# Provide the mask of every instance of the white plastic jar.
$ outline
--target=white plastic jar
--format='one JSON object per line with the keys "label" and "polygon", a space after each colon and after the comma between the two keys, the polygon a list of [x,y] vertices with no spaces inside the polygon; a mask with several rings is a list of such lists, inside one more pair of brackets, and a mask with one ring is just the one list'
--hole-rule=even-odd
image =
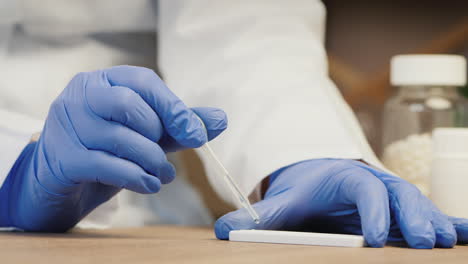
{"label": "white plastic jar", "polygon": [[468,196],[467,192],[468,188],[468,128],[436,128],[433,133],[433,155],[431,185],[431,199],[445,214],[458,217],[468,218]]}
{"label": "white plastic jar", "polygon": [[382,160],[386,167],[398,175],[414,184],[426,195],[430,195],[430,173],[432,145],[431,133],[433,129],[439,127],[455,127],[464,125],[467,102],[458,92],[458,87],[466,85],[466,60],[463,56],[453,55],[399,55],[392,58],[391,65],[391,84],[396,87],[396,94],[389,99],[384,106],[383,121],[383,147]]}

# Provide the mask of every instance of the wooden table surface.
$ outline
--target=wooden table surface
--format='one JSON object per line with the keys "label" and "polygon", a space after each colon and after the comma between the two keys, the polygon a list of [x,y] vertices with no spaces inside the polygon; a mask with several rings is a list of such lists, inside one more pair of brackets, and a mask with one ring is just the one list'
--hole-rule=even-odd
{"label": "wooden table surface", "polygon": [[419,250],[395,247],[388,247],[380,249],[366,248],[348,248],[269,244],[220,241],[216,240],[211,229],[162,226],[153,227],[101,230],[78,230],[64,234],[0,233],[0,263],[68,264],[79,263],[206,263],[288,263],[360,263],[421,263],[425,264],[438,263],[468,263],[468,246],[458,246],[452,249]]}

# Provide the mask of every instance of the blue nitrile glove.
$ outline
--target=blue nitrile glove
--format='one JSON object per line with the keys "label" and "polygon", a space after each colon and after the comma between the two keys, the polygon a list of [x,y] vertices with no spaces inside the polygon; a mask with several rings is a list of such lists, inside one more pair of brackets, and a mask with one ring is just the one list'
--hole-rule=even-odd
{"label": "blue nitrile glove", "polygon": [[270,185],[263,200],[254,205],[261,218],[261,223],[257,226],[244,209],[229,213],[219,219],[215,225],[216,236],[220,239],[227,239],[230,230],[245,229],[286,230],[334,233],[363,234],[366,241],[371,247],[383,247],[387,241],[406,241],[412,248],[452,247],[457,241],[457,231],[459,243],[468,243],[468,220],[450,218],[440,212],[416,187],[402,179],[372,168],[361,162],[352,160],[320,159],[301,162],[278,171],[270,176]]}
{"label": "blue nitrile glove", "polygon": [[[175,176],[175,170],[172,164],[168,162],[165,153],[183,148],[191,148],[198,147],[222,132],[227,126],[226,114],[221,110],[213,108],[187,108],[182,101],[173,94],[153,71],[145,68],[126,66],[117,66],[109,69],[87,73],[81,73],[74,77],[65,89],[52,105],[39,141],[28,145],[14,166],[0,192],[0,222],[2,226],[12,226],[31,231],[64,231],[72,227],[92,210],[109,199],[123,188],[140,193],[157,193],[163,184],[171,182]],[[205,129],[194,113],[204,121]]]}

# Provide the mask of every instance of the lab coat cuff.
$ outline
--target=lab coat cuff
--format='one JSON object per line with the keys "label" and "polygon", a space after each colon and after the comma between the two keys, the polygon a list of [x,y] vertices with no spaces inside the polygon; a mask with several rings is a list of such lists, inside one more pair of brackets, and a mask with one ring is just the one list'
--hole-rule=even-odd
{"label": "lab coat cuff", "polygon": [[13,165],[26,145],[31,141],[31,137],[33,133],[41,130],[43,122],[21,114],[16,113],[0,109],[0,141],[2,146],[2,150],[0,153],[0,185],[1,187]]}

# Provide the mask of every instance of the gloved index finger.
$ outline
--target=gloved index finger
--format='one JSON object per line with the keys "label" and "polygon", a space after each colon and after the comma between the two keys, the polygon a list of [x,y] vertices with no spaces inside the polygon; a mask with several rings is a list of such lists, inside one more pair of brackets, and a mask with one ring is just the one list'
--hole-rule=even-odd
{"label": "gloved index finger", "polygon": [[390,227],[390,213],[389,208],[388,193],[383,183],[378,180],[374,175],[365,169],[355,168],[356,169],[346,171],[345,173],[351,173],[345,178],[345,182],[341,188],[345,188],[344,192],[349,200],[356,204],[361,220],[361,224],[364,237],[368,245],[372,247],[382,247],[385,245],[388,235]]}
{"label": "gloved index finger", "polygon": [[214,227],[216,236],[219,239],[225,240],[229,238],[229,232],[233,230],[250,229],[271,230],[280,229],[285,226],[288,218],[293,217],[288,211],[288,204],[290,205],[287,194],[282,193],[282,194],[265,199],[253,205],[253,206],[260,216],[261,220],[258,224],[253,221],[247,210],[243,208],[233,212],[228,213],[217,220]]}
{"label": "gloved index finger", "polygon": [[457,234],[457,243],[460,244],[468,244],[468,219],[453,217],[449,217],[450,222],[452,223],[456,230]]}
{"label": "gloved index finger", "polygon": [[124,86],[138,93],[159,116],[167,133],[183,146],[191,148],[195,148],[204,144],[207,140],[206,131],[195,115],[165,84],[152,70],[146,68],[131,66],[115,66],[104,71],[111,86]]}
{"label": "gloved index finger", "polygon": [[427,202],[427,201],[416,187],[402,179],[375,169],[370,167],[365,168],[372,172],[378,179],[384,183],[390,195],[390,204],[400,229],[407,243],[413,248],[432,248],[435,246],[436,236],[434,228],[431,222],[432,218],[432,209]]}

